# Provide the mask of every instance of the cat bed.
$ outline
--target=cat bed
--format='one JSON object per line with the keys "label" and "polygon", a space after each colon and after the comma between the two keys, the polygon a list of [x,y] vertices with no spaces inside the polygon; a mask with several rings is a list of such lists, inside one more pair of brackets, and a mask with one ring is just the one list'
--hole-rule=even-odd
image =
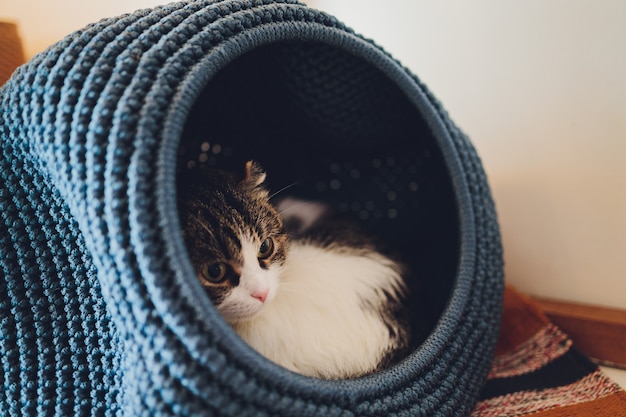
{"label": "cat bed", "polygon": [[[0,392],[0,415],[136,415],[459,416],[469,414],[487,377],[499,326],[503,287],[502,256],[497,221],[486,178],[474,149],[422,83],[376,45],[354,33],[334,18],[293,1],[248,0],[182,2],[103,20],[72,34],[20,68],[0,91],[0,214],[0,340],[3,386]],[[320,200],[370,226],[409,260],[416,276],[407,284],[415,290],[413,329],[420,335],[406,358],[382,372],[350,380],[321,380],[292,373],[259,356],[226,325],[202,290],[189,261],[178,223],[175,188],[177,171],[193,164],[237,166],[253,158],[266,169],[271,190],[300,198]]]}

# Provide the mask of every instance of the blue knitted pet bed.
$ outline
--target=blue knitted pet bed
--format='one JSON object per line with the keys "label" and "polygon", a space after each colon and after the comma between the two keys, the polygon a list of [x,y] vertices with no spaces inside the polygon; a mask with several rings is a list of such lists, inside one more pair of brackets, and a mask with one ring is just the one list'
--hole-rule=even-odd
{"label": "blue knitted pet bed", "polygon": [[[371,42],[360,37],[329,16],[290,0],[200,0],[173,4],[101,21],[71,35],[21,67],[0,91],[0,380],[0,416],[144,415],[219,416],[463,416],[469,413],[487,376],[499,326],[503,281],[501,248],[497,222],[485,175],[470,143],[418,79]],[[326,381],[293,374],[257,355],[223,322],[196,280],[181,237],[176,206],[176,176],[179,169],[195,164],[238,166],[248,159],[257,159],[266,170],[274,190],[290,185],[294,196],[326,201],[340,211],[360,219],[397,247],[413,265],[417,279],[409,284],[418,295],[412,327],[423,333],[409,355],[397,364],[379,373],[351,380]]]}

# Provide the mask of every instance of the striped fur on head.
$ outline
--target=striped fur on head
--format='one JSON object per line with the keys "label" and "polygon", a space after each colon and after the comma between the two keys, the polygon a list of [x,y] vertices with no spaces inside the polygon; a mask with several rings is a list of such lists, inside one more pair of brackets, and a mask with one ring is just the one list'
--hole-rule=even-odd
{"label": "striped fur on head", "polygon": [[228,322],[236,322],[254,317],[275,296],[278,286],[278,278],[285,262],[287,243],[280,216],[269,202],[268,192],[263,186],[266,174],[256,162],[248,161],[241,175],[203,167],[192,168],[178,177],[178,205],[183,237],[192,263],[199,279],[214,304]]}

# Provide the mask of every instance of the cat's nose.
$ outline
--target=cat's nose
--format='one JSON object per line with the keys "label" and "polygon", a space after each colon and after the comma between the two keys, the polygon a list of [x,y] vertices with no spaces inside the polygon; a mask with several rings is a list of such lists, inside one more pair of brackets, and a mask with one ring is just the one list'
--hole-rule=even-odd
{"label": "cat's nose", "polygon": [[253,292],[251,294],[252,297],[257,299],[264,303],[267,298],[269,291],[269,289],[259,289],[261,290],[256,290]]}

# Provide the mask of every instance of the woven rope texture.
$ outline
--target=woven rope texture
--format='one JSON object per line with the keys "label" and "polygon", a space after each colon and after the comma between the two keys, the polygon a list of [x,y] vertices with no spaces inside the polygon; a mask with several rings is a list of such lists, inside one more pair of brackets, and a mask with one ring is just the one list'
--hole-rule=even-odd
{"label": "woven rope texture", "polygon": [[[248,416],[463,416],[471,411],[488,371],[499,325],[503,281],[500,240],[494,207],[481,165],[474,149],[423,85],[377,46],[358,36],[331,17],[293,1],[250,0],[198,1],[178,3],[103,20],[68,36],[20,68],[0,91],[0,379],[0,415]],[[232,332],[199,289],[186,254],[178,226],[174,185],[181,149],[220,139],[220,149],[245,158],[254,150],[272,177],[320,172],[307,194],[317,192],[331,203],[355,212],[386,233],[413,240],[415,226],[449,225],[448,242],[423,245],[446,248],[429,269],[447,271],[430,284],[439,308],[424,342],[400,364],[377,374],[349,381],[324,381],[292,374],[258,356]],[[355,180],[384,171],[388,170],[380,201],[359,198],[368,188]],[[420,195],[419,202],[386,185],[394,183]],[[384,158],[376,156],[387,134],[394,135]],[[294,156],[291,162],[271,149],[283,144]],[[439,221],[417,216],[416,212],[440,214]],[[356,186],[337,190],[338,181],[344,185],[352,177]],[[197,120],[215,118],[198,128]],[[280,115],[268,103],[283,106]],[[423,179],[413,172],[423,166]]]}

